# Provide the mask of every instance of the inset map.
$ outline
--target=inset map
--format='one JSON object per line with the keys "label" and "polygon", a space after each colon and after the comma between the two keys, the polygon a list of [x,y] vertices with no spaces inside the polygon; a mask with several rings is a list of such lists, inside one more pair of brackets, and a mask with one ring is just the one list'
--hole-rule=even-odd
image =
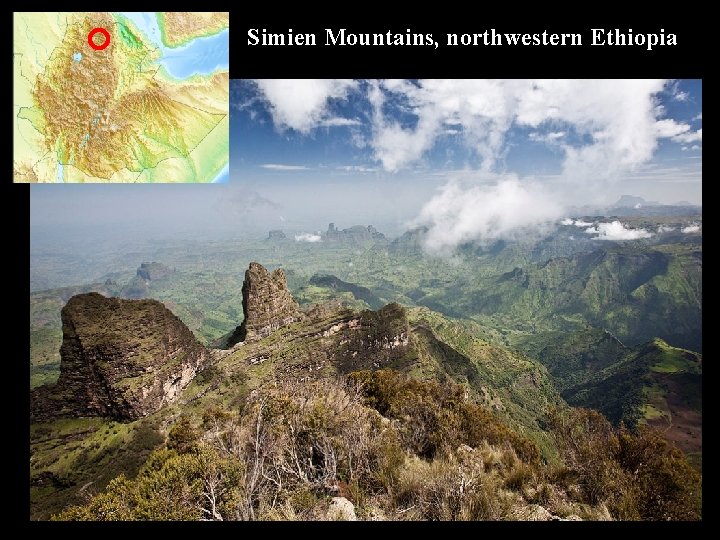
{"label": "inset map", "polygon": [[61,13],[14,13],[14,182],[107,182],[111,183],[182,182],[217,182],[227,179],[229,159],[229,12],[166,12],[150,13],[65,12]]}

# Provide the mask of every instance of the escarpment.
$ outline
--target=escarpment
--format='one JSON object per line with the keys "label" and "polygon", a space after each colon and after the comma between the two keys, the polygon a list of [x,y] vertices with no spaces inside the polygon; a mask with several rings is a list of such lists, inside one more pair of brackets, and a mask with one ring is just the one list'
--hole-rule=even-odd
{"label": "escarpment", "polygon": [[155,300],[129,300],[105,297],[97,293],[73,295],[61,312],[63,335],[60,376],[54,388],[40,387],[33,396],[31,413],[38,418],[56,415],[91,416],[106,416],[121,420],[133,420],[151,414],[167,403],[171,403],[209,361],[210,355],[186,326],[161,303]]}

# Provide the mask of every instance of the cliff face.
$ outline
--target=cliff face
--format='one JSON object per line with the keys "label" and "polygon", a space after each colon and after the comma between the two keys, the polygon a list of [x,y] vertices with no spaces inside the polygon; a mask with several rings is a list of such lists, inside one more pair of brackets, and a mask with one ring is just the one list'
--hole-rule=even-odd
{"label": "cliff face", "polygon": [[137,276],[145,280],[150,281],[162,279],[168,276],[175,271],[162,263],[152,262],[143,262],[137,271]]}
{"label": "cliff face", "polygon": [[336,228],[334,223],[330,223],[327,231],[325,234],[325,241],[331,243],[362,244],[369,242],[382,242],[386,241],[386,237],[371,225],[367,226],[356,225],[349,228],[340,230]]}
{"label": "cliff face", "polygon": [[[61,373],[51,399],[60,407],[55,413],[63,414],[108,416],[121,420],[132,420],[148,415],[167,403],[172,402],[210,358],[208,352],[195,338],[188,328],[161,303],[154,300],[128,300],[105,297],[95,292],[73,296],[62,310],[63,340],[61,348]],[[39,415],[47,415],[47,402],[40,401],[34,408]]]}
{"label": "cliff face", "polygon": [[277,269],[270,274],[260,263],[252,262],[246,272],[242,289],[243,297],[243,310],[245,319],[230,340],[230,345],[242,341],[253,341],[267,336],[279,328],[301,319],[302,314],[297,303],[288,291],[286,276],[282,269]]}

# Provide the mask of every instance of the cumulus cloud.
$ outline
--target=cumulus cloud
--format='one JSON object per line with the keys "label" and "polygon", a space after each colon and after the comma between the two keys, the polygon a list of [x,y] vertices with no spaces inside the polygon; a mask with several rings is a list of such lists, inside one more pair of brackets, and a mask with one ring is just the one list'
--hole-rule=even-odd
{"label": "cumulus cloud", "polygon": [[628,228],[619,221],[615,221],[608,223],[600,223],[594,227],[590,227],[584,231],[588,234],[593,234],[598,236],[594,239],[602,240],[615,241],[633,240],[652,237],[652,233],[644,229],[634,229]]}
{"label": "cumulus cloud", "polygon": [[[369,99],[373,107],[373,134],[368,143],[384,170],[397,171],[419,162],[451,126],[460,133],[454,134],[480,159],[479,176],[493,172],[508,150],[507,134],[514,126],[532,129],[530,137],[559,149],[563,154],[561,177],[554,184],[501,178],[489,186],[481,180],[462,184],[451,180],[425,205],[415,223],[428,225],[427,248],[434,251],[453,248],[462,242],[505,237],[520,229],[527,230],[560,216],[569,191],[561,186],[574,183],[574,191],[600,185],[598,181],[611,179],[650,160],[660,138],[686,135],[690,127],[670,121],[658,123],[659,110],[654,96],[664,88],[665,80],[426,80],[415,82],[390,80],[370,84]],[[622,233],[611,229],[598,235],[608,239]],[[643,232],[630,231],[629,235],[642,238]],[[578,227],[593,225],[580,221]]]}
{"label": "cumulus cloud", "polygon": [[[415,83],[391,80],[372,84],[368,97],[375,110],[373,125],[374,135],[371,143],[377,160],[388,170],[394,171],[413,164],[444,135],[448,125],[461,129],[460,138],[482,159],[482,170],[492,170],[504,151],[507,132],[515,125],[535,129],[533,139],[559,145],[565,154],[564,173],[579,181],[597,177],[605,177],[618,171],[648,161],[657,145],[658,129],[669,129],[669,124],[656,128],[657,110],[653,96],[663,89],[663,80],[425,80]],[[563,142],[567,129],[553,130],[543,136],[537,131],[551,126],[567,127],[588,142],[580,145]],[[399,122],[390,112],[393,107],[401,108],[415,119],[415,123]],[[672,134],[680,134],[679,128],[673,128]]]}
{"label": "cumulus cloud", "polygon": [[588,227],[593,225],[593,223],[591,222],[586,222],[580,219],[574,220],[570,218],[565,218],[560,222],[562,225],[569,226],[573,225],[577,227],[583,228]]}
{"label": "cumulus cloud", "polygon": [[424,205],[417,219],[412,222],[410,226],[428,226],[428,231],[425,241],[425,246],[430,252],[446,254],[460,244],[492,238],[502,238],[511,237],[519,231],[532,232],[555,221],[562,210],[561,206],[536,183],[522,182],[516,177],[507,177],[488,184],[475,184],[453,180],[439,189],[439,193]]}
{"label": "cumulus cloud", "polygon": [[259,166],[265,169],[279,171],[290,171],[309,170],[309,168],[305,166],[299,165],[272,164],[263,164]]}
{"label": "cumulus cloud", "polygon": [[355,122],[351,120],[330,117],[327,106],[329,98],[345,99],[349,91],[357,87],[357,83],[353,80],[339,79],[262,79],[254,81],[268,104],[275,126],[281,129],[293,129],[303,133],[307,133],[320,125],[330,126],[351,125]]}
{"label": "cumulus cloud", "polygon": [[[688,146],[702,141],[702,130],[693,131],[689,124],[663,117],[666,111],[658,103],[658,94],[669,89],[678,98],[677,88],[665,80],[427,80],[390,80],[358,82],[343,80],[257,81],[277,127],[306,133],[321,126],[354,125],[357,120],[342,118],[330,111],[332,101],[346,99],[352,91],[362,95],[371,106],[369,129],[359,134],[356,129],[351,135],[357,146],[369,151],[381,168],[392,173],[422,165],[423,160],[442,139],[465,145],[476,168],[468,177],[477,176],[475,181],[450,180],[426,203],[414,223],[429,226],[428,247],[437,251],[466,242],[512,235],[517,229],[531,229],[541,223],[559,219],[571,193],[601,191],[605,181],[616,179],[638,170],[651,159],[662,138]],[[529,139],[550,146],[562,156],[560,176],[542,181],[502,174],[510,147],[509,132],[518,127]],[[596,234],[605,240],[613,236],[651,234],[640,230],[608,229],[603,225]],[[593,225],[580,221],[579,228]]]}
{"label": "cumulus cloud", "polygon": [[314,243],[322,241],[322,237],[318,234],[306,233],[302,233],[294,236],[296,242],[303,242]]}
{"label": "cumulus cloud", "polygon": [[664,119],[656,121],[655,126],[657,136],[663,138],[669,138],[678,136],[687,132],[690,130],[690,125],[683,123],[679,123],[671,119]]}
{"label": "cumulus cloud", "polygon": [[658,227],[657,232],[660,233],[665,233],[675,231],[675,227],[665,226],[662,225]]}
{"label": "cumulus cloud", "polygon": [[692,224],[690,225],[682,228],[680,232],[687,233],[695,233],[700,231],[700,226],[697,224]]}
{"label": "cumulus cloud", "polygon": [[702,127],[696,131],[687,131],[672,137],[673,141],[681,143],[685,143],[702,142]]}

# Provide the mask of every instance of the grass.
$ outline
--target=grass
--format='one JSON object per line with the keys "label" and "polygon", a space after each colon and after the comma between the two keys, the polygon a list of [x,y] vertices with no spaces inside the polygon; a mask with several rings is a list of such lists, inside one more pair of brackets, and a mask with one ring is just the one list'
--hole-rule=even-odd
{"label": "grass", "polygon": [[670,414],[666,411],[661,410],[650,404],[645,404],[641,406],[641,410],[642,418],[646,420],[652,420],[663,417],[666,417]]}
{"label": "grass", "polygon": [[652,342],[658,347],[660,352],[659,357],[659,362],[650,367],[651,370],[658,373],[676,373],[685,372],[698,373],[699,367],[696,354],[679,348],[672,347],[662,340],[657,339]]}

